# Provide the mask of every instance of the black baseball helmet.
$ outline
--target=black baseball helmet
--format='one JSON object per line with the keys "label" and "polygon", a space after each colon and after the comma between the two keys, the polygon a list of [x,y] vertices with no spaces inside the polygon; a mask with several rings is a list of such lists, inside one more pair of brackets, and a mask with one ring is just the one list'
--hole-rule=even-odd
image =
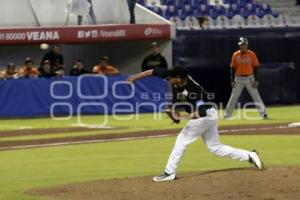
{"label": "black baseball helmet", "polygon": [[169,70],[168,74],[168,78],[180,78],[184,79],[187,78],[187,72],[185,68],[178,66],[177,66],[173,67],[173,68]]}

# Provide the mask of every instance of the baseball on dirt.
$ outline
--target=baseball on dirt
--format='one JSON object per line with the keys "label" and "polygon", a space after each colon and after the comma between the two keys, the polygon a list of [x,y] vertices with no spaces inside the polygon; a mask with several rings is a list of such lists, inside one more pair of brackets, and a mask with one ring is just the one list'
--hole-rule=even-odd
{"label": "baseball on dirt", "polygon": [[49,48],[49,44],[43,43],[41,45],[40,43],[40,48],[43,50],[47,50]]}

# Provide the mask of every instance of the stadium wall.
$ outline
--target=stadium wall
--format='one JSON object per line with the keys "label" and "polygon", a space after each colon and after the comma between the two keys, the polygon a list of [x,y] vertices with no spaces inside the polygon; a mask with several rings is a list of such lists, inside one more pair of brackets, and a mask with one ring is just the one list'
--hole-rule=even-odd
{"label": "stadium wall", "polygon": [[1,108],[0,111],[0,118],[21,117],[54,116],[72,116],[76,114],[82,114],[86,115],[91,114],[101,114],[105,115],[110,114],[147,113],[159,112],[163,109],[167,100],[165,94],[167,91],[167,85],[165,81],[156,77],[153,77],[137,81],[134,87],[125,82],[127,76],[114,76],[104,77],[106,76],[91,77],[91,75],[85,75],[80,77],[65,77],[61,79],[54,78],[50,79],[46,78],[36,79],[23,79],[0,81],[0,91],[5,94],[5,98],[0,99]]}

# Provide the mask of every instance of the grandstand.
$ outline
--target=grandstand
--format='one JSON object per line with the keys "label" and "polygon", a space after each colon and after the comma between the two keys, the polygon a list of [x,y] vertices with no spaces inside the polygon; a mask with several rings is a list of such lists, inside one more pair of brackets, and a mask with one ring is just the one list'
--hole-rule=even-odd
{"label": "grandstand", "polygon": [[[280,13],[284,13],[288,14],[289,17],[290,15],[291,20],[295,22],[295,24],[300,24],[300,8],[299,6],[295,6],[295,1],[293,0],[268,0],[267,2],[272,6],[273,10],[278,12]],[[260,2],[263,0],[257,0]]]}
{"label": "grandstand", "polygon": [[141,0],[140,3],[157,14],[173,22],[178,29],[206,29],[201,26],[197,20],[198,17],[207,17],[209,22],[207,28],[211,29],[234,28],[254,28],[277,27],[291,27],[299,25],[299,21],[296,15],[300,8],[292,8],[292,1],[288,1],[289,6],[282,9],[279,6],[286,2],[281,0],[267,2],[262,0],[258,1],[252,0],[220,0],[215,1],[203,0],[185,0],[181,1],[175,0],[163,0],[159,5],[155,1],[151,4],[144,2],[146,1]]}
{"label": "grandstand", "polygon": [[[62,53],[65,58],[65,75],[68,75],[77,59],[83,60],[88,70],[99,63],[99,59],[103,56],[109,56],[112,65],[118,67],[119,71],[124,75],[140,72],[143,60],[149,53],[151,49],[150,45],[153,41],[158,43],[162,53],[171,67],[173,64],[187,67],[192,72],[196,79],[208,89],[217,94],[215,101],[223,103],[229,99],[231,89],[229,75],[229,65],[232,53],[238,49],[237,40],[240,36],[245,36],[249,39],[251,48],[257,52],[262,68],[260,75],[263,79],[260,89],[266,104],[288,104],[300,101],[300,62],[298,53],[299,45],[299,31],[296,8],[289,10],[293,5],[290,0],[285,9],[280,9],[281,1],[239,0],[230,0],[215,2],[204,0],[161,0],[140,1],[135,10],[137,24],[129,24],[129,14],[126,0],[92,0],[96,18],[96,24],[91,24],[86,18],[81,26],[77,26],[78,16],[69,6],[69,0],[2,0],[3,11],[0,15],[0,67],[2,71],[7,64],[12,62],[16,64],[16,68],[22,67],[25,58],[29,57],[38,65],[46,51],[40,48],[40,44],[62,44]],[[2,116],[19,116],[18,112],[22,109],[13,105],[15,113],[11,114],[11,108],[4,111]],[[32,114],[45,115],[49,114],[49,107],[42,107],[39,112]],[[206,17],[208,27],[204,27],[199,24],[198,17]],[[8,88],[12,82],[1,83]],[[177,26],[176,30],[171,21]],[[33,80],[26,80],[26,84]],[[11,99],[15,98],[11,92]],[[209,29],[204,32],[200,29]],[[22,112],[26,115],[31,112]],[[31,83],[35,86],[35,80]]]}

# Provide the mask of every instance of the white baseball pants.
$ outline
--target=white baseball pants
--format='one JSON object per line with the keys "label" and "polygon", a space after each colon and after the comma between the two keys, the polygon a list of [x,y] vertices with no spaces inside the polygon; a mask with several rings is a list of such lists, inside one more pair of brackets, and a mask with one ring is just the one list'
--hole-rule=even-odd
{"label": "white baseball pants", "polygon": [[232,159],[243,161],[249,161],[249,151],[234,148],[223,144],[219,141],[219,137],[217,124],[218,116],[217,111],[213,108],[207,110],[207,116],[196,119],[190,120],[186,126],[182,130],[178,136],[174,147],[171,153],[166,166],[165,171],[169,174],[175,174],[178,166],[185,150],[187,146],[196,140],[201,136],[209,150],[214,154],[218,156],[224,157],[228,157]]}
{"label": "white baseball pants", "polygon": [[246,87],[256,106],[261,116],[264,116],[262,115],[266,114],[266,108],[261,98],[257,88],[253,88],[252,84],[254,80],[254,78],[253,76],[243,77],[236,76],[235,79],[236,84],[235,86],[232,90],[231,96],[228,103],[226,107],[224,116],[230,117],[235,106],[244,88]]}

